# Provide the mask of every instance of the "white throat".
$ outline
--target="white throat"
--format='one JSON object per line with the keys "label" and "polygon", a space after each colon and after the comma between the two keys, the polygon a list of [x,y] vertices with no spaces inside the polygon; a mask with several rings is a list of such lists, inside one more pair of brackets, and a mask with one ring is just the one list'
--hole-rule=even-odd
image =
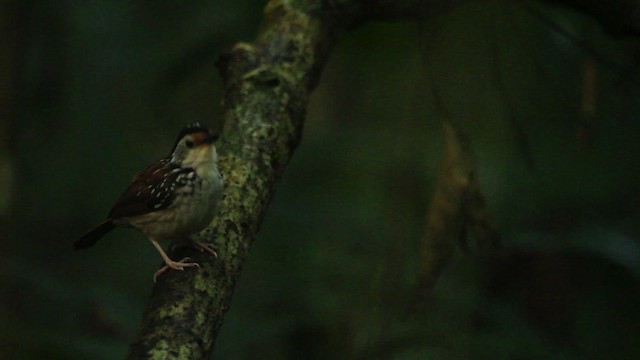
{"label": "white throat", "polygon": [[194,168],[198,176],[207,179],[211,179],[217,175],[217,158],[218,160],[216,149],[214,145],[209,145],[205,146],[201,146],[190,151],[182,163],[183,166]]}

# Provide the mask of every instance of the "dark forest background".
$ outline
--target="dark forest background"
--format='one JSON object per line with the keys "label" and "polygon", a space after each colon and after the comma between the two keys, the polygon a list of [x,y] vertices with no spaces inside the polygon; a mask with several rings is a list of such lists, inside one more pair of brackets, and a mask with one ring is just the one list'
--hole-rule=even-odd
{"label": "dark forest background", "polygon": [[[249,254],[213,355],[215,359],[640,359],[640,227],[639,194],[640,42],[608,32],[592,17],[569,9],[533,2],[484,1],[462,5],[418,23],[372,23],[347,34],[334,50],[310,103],[302,142],[285,173]],[[265,2],[255,0],[170,2],[162,1],[30,1],[1,1],[0,84],[0,359],[122,359],[134,337],[161,258],[146,239],[135,231],[117,230],[86,252],[72,252],[71,242],[102,219],[135,172],[168,152],[181,126],[196,121],[220,130],[222,85],[214,65],[219,54],[236,42],[254,39]],[[441,121],[446,117],[466,133],[477,163],[477,176],[490,213],[502,235],[503,249],[496,254],[457,251],[426,304],[417,311],[409,310],[420,260],[418,253],[442,152]]]}

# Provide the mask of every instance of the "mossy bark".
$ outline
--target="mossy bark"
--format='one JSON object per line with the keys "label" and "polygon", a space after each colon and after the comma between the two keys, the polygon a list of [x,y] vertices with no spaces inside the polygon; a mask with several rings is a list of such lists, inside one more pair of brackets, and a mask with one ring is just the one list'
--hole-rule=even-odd
{"label": "mossy bark", "polygon": [[[159,278],[143,316],[140,337],[130,347],[128,359],[208,359],[232,296],[242,263],[257,232],[276,185],[301,138],[304,118],[310,92],[315,86],[335,39],[344,29],[354,26],[366,17],[364,12],[375,8],[365,6],[366,1],[347,1],[273,0],[266,5],[263,23],[255,43],[240,43],[221,57],[218,64],[225,86],[225,95],[223,103],[225,126],[218,146],[220,157],[219,166],[225,180],[225,193],[220,210],[209,229],[205,230],[200,240],[214,243],[218,253],[218,259],[187,249],[174,253],[174,257],[188,256],[200,263],[201,268],[167,272]],[[379,1],[375,3],[390,5],[391,1]]]}
{"label": "mossy bark", "polygon": [[[217,62],[226,87],[223,104],[225,125],[219,145],[220,169],[225,179],[225,194],[218,214],[210,227],[201,234],[200,240],[214,243],[219,255],[217,259],[187,248],[175,253],[173,257],[189,256],[201,264],[201,268],[163,274],[154,288],[142,320],[142,327],[139,337],[130,347],[128,359],[208,359],[227,310],[247,251],[258,230],[274,189],[301,138],[304,118],[309,96],[316,84],[333,44],[342,32],[370,20],[390,20],[405,19],[423,14],[423,6],[448,6],[448,1],[392,0],[272,0],[266,5],[264,20],[257,39],[254,43],[239,43]],[[439,251],[425,251],[423,274],[427,288],[432,285],[451,253],[451,244],[444,240],[426,243],[424,251],[436,245]],[[457,193],[453,206],[444,206],[442,224],[457,224],[460,198],[467,190]],[[429,221],[431,230],[437,228],[437,214],[433,213]],[[453,232],[448,225],[443,234]],[[465,172],[464,180],[471,174]],[[437,203],[431,210],[437,211]]]}

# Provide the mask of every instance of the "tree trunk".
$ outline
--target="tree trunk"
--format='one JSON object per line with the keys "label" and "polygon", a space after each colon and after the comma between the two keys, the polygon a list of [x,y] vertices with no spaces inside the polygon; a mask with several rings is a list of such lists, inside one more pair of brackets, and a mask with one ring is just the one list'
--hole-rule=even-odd
{"label": "tree trunk", "polygon": [[[182,250],[173,256],[188,255],[202,265],[198,270],[172,271],[162,275],[154,288],[142,320],[142,328],[138,339],[131,345],[128,359],[208,359],[229,305],[244,259],[256,234],[278,181],[300,140],[309,96],[316,85],[334,43],[343,32],[370,20],[391,20],[408,19],[429,14],[428,9],[441,9],[466,1],[374,0],[272,0],[266,5],[263,23],[255,43],[238,43],[217,62],[226,88],[223,104],[225,125],[219,146],[220,160],[219,167],[225,179],[225,195],[219,212],[210,227],[201,234],[200,240],[214,243],[219,255],[218,259],[189,250]],[[435,270],[423,269],[424,273],[436,276],[448,258],[449,250],[443,252],[443,259],[429,259]]]}

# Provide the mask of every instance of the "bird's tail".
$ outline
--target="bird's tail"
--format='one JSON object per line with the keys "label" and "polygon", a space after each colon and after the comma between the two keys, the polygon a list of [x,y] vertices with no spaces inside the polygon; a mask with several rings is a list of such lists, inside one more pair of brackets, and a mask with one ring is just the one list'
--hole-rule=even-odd
{"label": "bird's tail", "polygon": [[85,234],[78,240],[74,242],[73,246],[75,250],[84,249],[90,247],[96,243],[99,239],[107,233],[115,228],[112,220],[108,219]]}

